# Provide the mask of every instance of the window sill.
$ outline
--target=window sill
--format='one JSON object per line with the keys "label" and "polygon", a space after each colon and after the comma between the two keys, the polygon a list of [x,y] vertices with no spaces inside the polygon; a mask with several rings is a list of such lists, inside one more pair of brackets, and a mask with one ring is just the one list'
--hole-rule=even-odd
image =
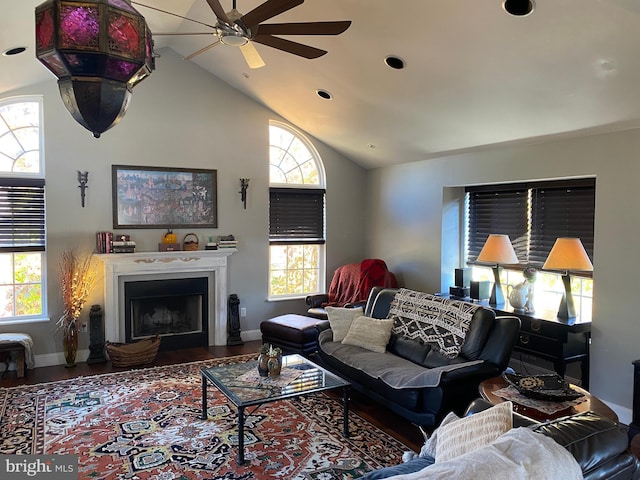
{"label": "window sill", "polygon": [[307,296],[312,295],[314,294],[304,294],[300,296],[296,295],[297,296],[278,297],[268,297],[267,300],[269,302],[277,302],[293,300],[305,300]]}
{"label": "window sill", "polygon": [[50,317],[39,317],[35,318],[29,318],[21,319],[17,318],[7,319],[0,319],[0,326],[11,325],[28,324],[41,323],[50,322]]}

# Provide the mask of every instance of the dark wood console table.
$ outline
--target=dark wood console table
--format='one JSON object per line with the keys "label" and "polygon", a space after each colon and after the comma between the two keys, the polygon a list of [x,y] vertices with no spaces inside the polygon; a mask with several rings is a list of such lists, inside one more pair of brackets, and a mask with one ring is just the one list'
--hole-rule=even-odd
{"label": "dark wood console table", "polygon": [[521,321],[521,330],[514,350],[552,362],[555,370],[560,376],[565,377],[567,363],[581,362],[581,384],[584,389],[589,389],[589,353],[591,329],[591,318],[577,318],[568,320],[558,319],[555,311],[543,311],[532,313],[524,313],[505,304],[501,307],[489,307],[494,309],[497,315],[514,315],[519,317]]}

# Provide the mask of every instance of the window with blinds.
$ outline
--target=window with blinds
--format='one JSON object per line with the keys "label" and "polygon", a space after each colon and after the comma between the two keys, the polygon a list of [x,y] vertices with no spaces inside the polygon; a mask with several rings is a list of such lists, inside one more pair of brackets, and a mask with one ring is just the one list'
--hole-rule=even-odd
{"label": "window with blinds", "polygon": [[593,262],[594,217],[595,205],[595,179],[581,179],[577,180],[475,187],[467,187],[467,263],[474,264],[488,236],[492,233],[509,235],[521,265],[530,264],[541,268],[557,237],[575,237],[580,238],[589,256]]}
{"label": "window with blinds", "polygon": [[269,255],[269,299],[297,298],[324,291],[325,275],[325,180],[324,169],[319,155],[309,140],[300,132],[279,122],[273,121],[269,125],[270,148]]}
{"label": "window with blinds", "polygon": [[44,161],[41,149],[43,144],[42,119],[42,98],[38,96],[30,97],[22,96],[0,100],[0,273],[0,324],[34,321],[48,321],[45,288],[46,280],[45,255],[46,239]]}

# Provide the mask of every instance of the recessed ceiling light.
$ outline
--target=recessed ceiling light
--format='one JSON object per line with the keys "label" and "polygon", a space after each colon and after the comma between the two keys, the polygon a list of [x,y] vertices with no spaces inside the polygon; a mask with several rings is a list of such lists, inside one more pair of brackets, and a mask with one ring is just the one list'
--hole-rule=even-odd
{"label": "recessed ceiling light", "polygon": [[385,57],[384,62],[385,60],[385,64],[391,68],[400,70],[401,69],[405,68],[405,61],[401,58],[397,56],[392,55],[388,55],[390,56]]}
{"label": "recessed ceiling light", "polygon": [[316,89],[316,94],[320,97],[326,100],[331,100],[332,98],[332,97],[331,93],[327,91],[322,89],[318,89],[317,91]]}
{"label": "recessed ceiling light", "polygon": [[26,51],[26,47],[20,46],[21,47],[16,47],[8,49],[3,52],[3,56],[11,56],[20,54]]}
{"label": "recessed ceiling light", "polygon": [[526,16],[531,14],[535,8],[535,4],[533,0],[504,0],[502,4],[503,9],[508,13],[514,16]]}

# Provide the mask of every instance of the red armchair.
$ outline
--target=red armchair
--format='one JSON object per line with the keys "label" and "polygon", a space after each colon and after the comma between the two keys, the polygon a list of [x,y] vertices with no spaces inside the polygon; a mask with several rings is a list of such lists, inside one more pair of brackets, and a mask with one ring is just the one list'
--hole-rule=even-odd
{"label": "red armchair", "polygon": [[305,300],[309,307],[307,315],[321,319],[327,319],[326,306],[355,307],[365,304],[372,288],[378,286],[389,288],[397,288],[397,281],[394,274],[388,270],[386,263],[380,259],[366,259],[358,263],[344,265],[335,270],[328,293],[307,296]]}

